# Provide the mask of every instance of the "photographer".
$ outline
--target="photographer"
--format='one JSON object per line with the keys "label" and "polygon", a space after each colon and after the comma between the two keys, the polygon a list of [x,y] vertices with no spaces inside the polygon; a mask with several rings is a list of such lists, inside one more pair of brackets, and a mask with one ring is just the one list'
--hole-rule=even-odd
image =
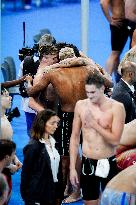
{"label": "photographer", "polygon": [[[1,119],[1,131],[0,142],[2,142],[2,140],[7,140],[12,141],[13,135],[13,131],[12,127],[5,114],[7,108],[8,110],[11,106],[11,101],[12,99],[10,95],[9,97],[9,92],[3,87],[1,87]],[[11,192],[12,186],[12,179],[11,175],[15,173],[22,167],[22,163],[21,163],[18,158],[14,153],[14,155],[11,162],[8,167],[6,167],[3,171],[4,174],[6,175],[10,189],[10,193]],[[0,147],[0,151],[2,151],[2,147]]]}

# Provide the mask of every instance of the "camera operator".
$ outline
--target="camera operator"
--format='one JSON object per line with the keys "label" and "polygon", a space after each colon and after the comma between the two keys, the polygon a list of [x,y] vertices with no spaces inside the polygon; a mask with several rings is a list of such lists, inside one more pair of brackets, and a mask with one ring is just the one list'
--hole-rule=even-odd
{"label": "camera operator", "polygon": [[[20,65],[20,68],[18,76],[19,77],[26,75],[32,76],[31,82],[36,73],[40,63],[39,58],[37,55],[39,52],[39,48],[40,48],[45,45],[49,45],[57,43],[56,42],[55,38],[50,34],[45,34],[39,39],[41,40],[37,43],[39,44],[34,44],[33,48],[23,48],[20,50],[19,51],[19,59],[22,61]],[[35,115],[35,111],[29,107],[29,98],[27,94],[26,87],[27,89],[28,85],[27,81],[25,81],[20,84],[20,93],[22,97],[22,106],[25,113],[27,126],[27,131],[29,138],[30,136],[30,131]],[[32,103],[36,103],[32,98],[30,99],[34,102]]]}
{"label": "camera operator", "polygon": [[[19,51],[19,58],[22,62],[21,61],[20,68],[21,68],[19,72],[20,72],[19,77],[20,78],[15,80],[9,81],[8,81],[1,83],[1,87],[2,86],[6,88],[15,87],[13,86],[19,85],[20,87],[20,93],[22,97],[28,97],[25,86],[26,83],[25,80],[27,74],[31,74],[33,77],[36,74],[39,63],[38,59],[40,59],[36,56],[38,53],[38,44],[34,44],[33,48],[23,48],[20,50]],[[16,106],[16,108],[11,111],[11,110],[6,112],[7,117],[8,115],[8,119],[11,123],[13,117],[19,117],[20,115],[18,108]],[[24,60],[25,56],[29,56],[31,58],[28,60],[27,58],[26,62],[27,61],[25,66],[23,70],[23,68]],[[30,59],[30,67],[29,65],[29,61]],[[35,61],[37,62],[32,62]]]}

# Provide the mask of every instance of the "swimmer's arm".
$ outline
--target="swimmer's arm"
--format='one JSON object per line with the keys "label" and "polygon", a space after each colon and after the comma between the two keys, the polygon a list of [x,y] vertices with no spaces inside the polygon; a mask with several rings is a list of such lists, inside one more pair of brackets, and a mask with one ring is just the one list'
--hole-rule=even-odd
{"label": "swimmer's arm", "polygon": [[72,67],[77,65],[81,62],[79,62],[79,58],[75,57],[71,58],[68,58],[60,61],[59,63],[59,67]]}
{"label": "swimmer's arm", "polygon": [[50,83],[49,78],[49,77],[48,73],[41,75],[40,79],[36,82],[35,83],[33,86],[27,89],[27,92],[30,97],[36,96],[38,93],[46,89],[49,83]]}
{"label": "swimmer's arm", "polygon": [[125,110],[123,105],[121,104],[117,104],[119,105],[115,105],[113,109],[113,117],[112,126],[110,130],[104,128],[99,124],[95,121],[93,124],[92,128],[96,130],[99,134],[103,136],[106,141],[110,144],[114,145],[118,145],[120,141],[121,136],[123,131],[125,120]]}
{"label": "swimmer's arm", "polygon": [[40,81],[43,76],[44,72],[41,72],[41,71],[35,75],[33,81],[33,86],[40,82]]}
{"label": "swimmer's arm", "polygon": [[40,103],[41,102],[37,102],[35,98],[31,97],[29,97],[29,107],[37,112],[39,112],[45,109]]}
{"label": "swimmer's arm", "polygon": [[40,69],[41,70],[37,73],[39,74],[43,74],[44,72],[48,72],[49,70],[59,68],[60,66],[60,64],[58,63],[56,63],[49,66],[46,66]]}
{"label": "swimmer's arm", "polygon": [[55,64],[48,66],[45,67],[45,72],[48,68],[49,70],[52,69],[59,68],[60,66],[60,64],[59,63],[55,63]]}
{"label": "swimmer's arm", "polygon": [[110,10],[109,9],[110,4],[110,0],[100,0],[100,4],[104,14],[109,23],[111,22]]}
{"label": "swimmer's arm", "polygon": [[78,151],[80,140],[81,123],[81,121],[79,113],[79,107],[80,109],[79,102],[80,104],[79,100],[76,104],[74,114],[73,124],[71,137],[70,140],[70,170],[75,170],[76,161],[77,159]]}
{"label": "swimmer's arm", "polygon": [[136,119],[134,119],[134,120],[126,124],[125,124],[121,138],[120,143],[121,145],[130,146],[136,146]]}
{"label": "swimmer's arm", "polygon": [[33,79],[31,75],[26,75],[25,81],[26,80],[28,84],[27,86],[29,87],[32,87],[32,83]]}
{"label": "swimmer's arm", "polygon": [[21,77],[20,78],[16,80],[8,81],[1,83],[1,87],[2,86],[5,88],[9,88],[17,85],[24,81],[25,77],[25,76]]}
{"label": "swimmer's arm", "polygon": [[79,104],[79,103],[78,101],[75,107],[74,118],[73,123],[72,134],[70,140],[70,181],[73,187],[77,188],[78,186],[79,188],[79,180],[76,168],[76,164],[78,152],[79,145],[80,139],[81,122],[80,115],[79,116],[79,111],[78,111],[80,107]]}

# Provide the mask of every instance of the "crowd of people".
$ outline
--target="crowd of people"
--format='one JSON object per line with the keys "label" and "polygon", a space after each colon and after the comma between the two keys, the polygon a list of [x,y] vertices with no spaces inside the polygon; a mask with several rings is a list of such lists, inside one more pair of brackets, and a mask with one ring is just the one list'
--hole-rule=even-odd
{"label": "crowd of people", "polygon": [[[83,199],[85,205],[123,205],[127,204],[136,205],[136,95],[136,43],[135,39],[136,25],[136,4],[134,0],[116,0],[101,0],[100,2],[105,15],[109,22],[111,31],[112,52],[106,64],[106,68],[104,69],[90,58],[86,56],[73,44],[56,42],[55,38],[50,34],[43,35],[38,43],[39,47],[38,52],[40,57],[35,59],[34,56],[26,54],[20,65],[19,79],[2,83],[1,92],[1,125],[0,148],[0,204],[7,204],[10,198],[12,186],[12,175],[22,168],[21,173],[20,192],[25,205],[61,205],[61,203],[70,203]],[[7,89],[17,84],[21,85],[20,86],[27,126],[27,133],[30,140],[23,150],[24,159],[21,163],[15,153],[16,146],[12,139],[13,135],[13,130],[11,125],[6,116],[6,110],[10,108],[12,100]],[[132,40],[131,48],[119,64],[119,57],[130,33]],[[112,79],[110,75],[115,71],[116,73],[116,84]]]}

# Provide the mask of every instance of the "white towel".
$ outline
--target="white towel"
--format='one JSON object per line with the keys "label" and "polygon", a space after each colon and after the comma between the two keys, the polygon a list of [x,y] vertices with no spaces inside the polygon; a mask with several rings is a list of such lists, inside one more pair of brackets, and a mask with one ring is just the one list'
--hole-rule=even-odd
{"label": "white towel", "polygon": [[95,176],[98,176],[103,178],[107,178],[108,175],[110,170],[110,165],[108,159],[101,159],[99,160],[98,160],[95,173]]}

